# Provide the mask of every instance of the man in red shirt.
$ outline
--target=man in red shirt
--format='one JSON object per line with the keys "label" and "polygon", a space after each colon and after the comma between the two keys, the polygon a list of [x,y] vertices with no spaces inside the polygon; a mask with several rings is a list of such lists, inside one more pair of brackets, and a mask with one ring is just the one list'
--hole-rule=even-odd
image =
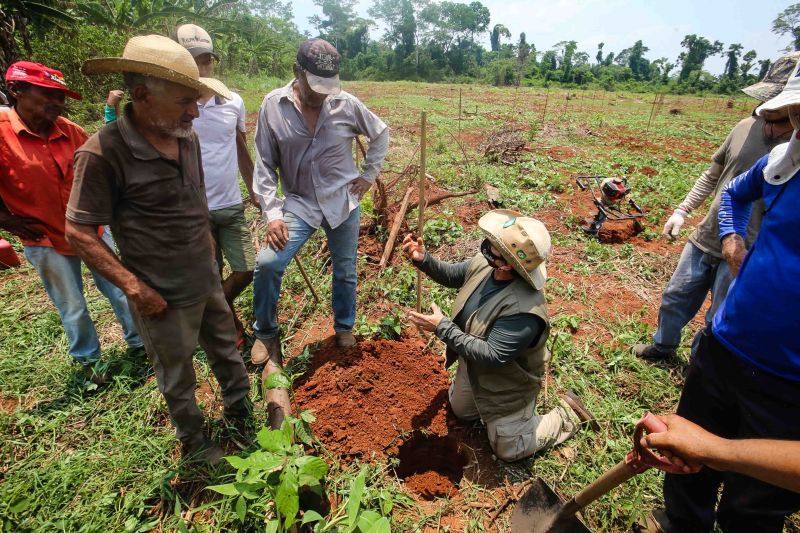
{"label": "man in red shirt", "polygon": [[[94,368],[101,352],[97,332],[89,314],[84,296],[80,260],[65,238],[65,212],[73,181],[73,153],[87,140],[87,135],[81,127],[61,116],[66,96],[80,100],[80,95],[68,89],[61,72],[36,63],[21,61],[9,66],[5,79],[13,108],[0,115],[0,228],[20,237],[25,249],[25,256],[38,272],[49,297],[57,308],[69,342],[69,352],[75,360],[83,365],[88,377],[98,384],[108,377]],[[140,348],[143,344],[136,332],[126,299],[122,291],[97,273],[92,273],[96,286],[108,299],[123,328],[126,340],[131,348]],[[113,251],[114,244],[107,232],[102,238]]]}

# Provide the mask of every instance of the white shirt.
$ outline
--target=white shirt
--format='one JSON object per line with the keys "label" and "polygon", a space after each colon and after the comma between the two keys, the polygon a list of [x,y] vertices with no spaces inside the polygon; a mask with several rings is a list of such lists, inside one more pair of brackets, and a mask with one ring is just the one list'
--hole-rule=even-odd
{"label": "white shirt", "polygon": [[245,133],[245,108],[242,98],[236,93],[232,92],[233,99],[227,100],[213,96],[204,104],[198,103],[199,117],[192,122],[200,142],[202,161],[209,210],[217,210],[241,204],[242,198],[238,180],[238,163],[236,143],[237,130]]}

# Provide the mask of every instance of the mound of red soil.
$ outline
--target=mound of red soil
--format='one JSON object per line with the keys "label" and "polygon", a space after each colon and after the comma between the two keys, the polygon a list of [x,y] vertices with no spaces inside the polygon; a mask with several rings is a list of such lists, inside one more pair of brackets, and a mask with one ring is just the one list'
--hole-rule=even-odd
{"label": "mound of red soil", "polygon": [[423,430],[439,435],[447,435],[447,375],[440,360],[425,349],[422,339],[414,337],[395,341],[385,340],[361,341],[356,347],[341,351],[330,338],[323,342],[321,348],[313,353],[311,366],[295,388],[294,397],[299,408],[313,410],[317,419],[311,428],[329,451],[340,456],[385,457],[396,455],[402,442],[402,435],[413,430]]}
{"label": "mound of red soil", "polygon": [[418,494],[425,499],[433,499],[439,497],[446,497],[451,496],[458,491],[452,481],[447,477],[433,470],[429,470],[419,474],[413,474],[404,480],[407,487]]}

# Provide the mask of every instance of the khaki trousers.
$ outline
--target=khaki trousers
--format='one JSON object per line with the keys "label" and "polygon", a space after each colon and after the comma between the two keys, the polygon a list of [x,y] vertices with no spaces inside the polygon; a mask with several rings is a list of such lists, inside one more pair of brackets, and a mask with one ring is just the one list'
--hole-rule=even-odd
{"label": "khaki trousers", "polygon": [[[536,398],[535,400],[523,408],[486,423],[488,436],[491,447],[497,457],[508,462],[516,461],[532,455],[536,452],[562,443],[575,433],[579,427],[577,416],[571,413],[571,409],[563,405],[556,407],[544,415],[536,415]],[[477,420],[481,417],[470,385],[465,361],[459,357],[459,365],[454,380],[449,389],[449,401],[456,416],[463,420]]]}
{"label": "khaki trousers", "polygon": [[224,403],[224,411],[227,416],[241,416],[247,413],[246,399],[249,392],[249,378],[240,353],[236,348],[237,335],[230,309],[225,299],[221,286],[217,286],[206,300],[189,306],[177,308],[168,307],[165,315],[157,319],[144,318],[136,312],[134,304],[130,304],[136,325],[154,369],[159,389],[163,395],[178,438],[186,444],[201,438],[204,425],[204,417],[196,402],[195,391],[197,383],[193,363],[193,354],[198,344],[204,349],[210,366],[220,385]]}

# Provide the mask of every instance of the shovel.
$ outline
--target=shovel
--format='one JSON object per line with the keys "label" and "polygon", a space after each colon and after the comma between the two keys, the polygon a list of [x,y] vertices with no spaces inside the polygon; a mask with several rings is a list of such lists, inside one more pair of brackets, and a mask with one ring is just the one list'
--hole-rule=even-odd
{"label": "shovel", "polygon": [[576,513],[613,489],[636,475],[654,467],[670,473],[683,473],[681,469],[665,458],[656,455],[651,451],[641,446],[640,441],[644,432],[655,433],[666,431],[667,427],[659,418],[648,412],[637,423],[633,440],[634,448],[625,458],[588,486],[566,503],[562,502],[557,494],[540,478],[536,479],[520,500],[512,514],[511,525],[511,533],[588,533],[591,531],[577,518]]}

